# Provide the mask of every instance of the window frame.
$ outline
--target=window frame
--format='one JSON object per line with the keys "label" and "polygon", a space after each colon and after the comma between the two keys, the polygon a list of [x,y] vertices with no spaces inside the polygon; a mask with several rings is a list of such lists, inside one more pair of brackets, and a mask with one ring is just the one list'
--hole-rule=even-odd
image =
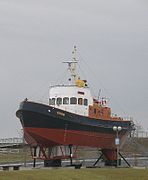
{"label": "window frame", "polygon": [[[77,105],[77,98],[75,97],[71,97],[70,100],[70,104],[73,105]],[[71,101],[76,100],[75,103],[74,103]]]}
{"label": "window frame", "polygon": [[[56,99],[56,105],[60,106],[59,105],[62,105],[62,98],[61,97],[59,97]],[[59,101],[60,100],[60,101]],[[59,103],[60,102],[60,103]]]}
{"label": "window frame", "polygon": [[70,100],[69,101],[69,97],[64,97],[63,100],[63,105],[68,105]]}
{"label": "window frame", "polygon": [[51,98],[51,105],[55,105],[56,103],[56,98]]}
{"label": "window frame", "polygon": [[83,105],[84,103],[84,102],[83,98],[78,98],[78,105]]}
{"label": "window frame", "polygon": [[95,114],[97,114],[97,109],[95,107],[93,110],[94,115]]}
{"label": "window frame", "polygon": [[88,99],[84,98],[84,102],[83,100],[84,103],[84,106],[88,106]]}
{"label": "window frame", "polygon": [[52,100],[53,99],[49,98],[49,105],[52,105]]}

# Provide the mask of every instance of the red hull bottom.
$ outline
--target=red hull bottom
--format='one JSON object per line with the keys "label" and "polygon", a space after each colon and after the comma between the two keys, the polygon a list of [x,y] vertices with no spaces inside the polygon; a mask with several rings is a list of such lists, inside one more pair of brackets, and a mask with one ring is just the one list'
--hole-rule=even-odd
{"label": "red hull bottom", "polygon": [[[107,134],[91,132],[79,131],[69,130],[55,129],[35,128],[24,128],[25,136],[26,141],[31,145],[33,146],[38,145],[44,147],[51,147],[59,145],[67,145],[96,147],[101,149],[103,153],[107,160],[111,160],[112,161],[117,160],[117,156],[115,142],[116,135],[114,134]],[[126,134],[121,137],[120,136],[121,144],[124,143],[124,142],[126,138]]]}
{"label": "red hull bottom", "polygon": [[[49,147],[47,146],[64,145],[68,145],[70,144],[78,146],[82,146],[97,147],[103,149],[116,149],[115,142],[114,144],[116,135],[114,134],[107,134],[91,132],[79,131],[70,130],[54,129],[36,128],[24,128],[24,131],[27,136],[29,133],[30,138],[26,138],[26,141],[30,144],[36,143],[45,146]],[[121,143],[126,137],[126,135],[122,135],[124,136],[120,137]]]}

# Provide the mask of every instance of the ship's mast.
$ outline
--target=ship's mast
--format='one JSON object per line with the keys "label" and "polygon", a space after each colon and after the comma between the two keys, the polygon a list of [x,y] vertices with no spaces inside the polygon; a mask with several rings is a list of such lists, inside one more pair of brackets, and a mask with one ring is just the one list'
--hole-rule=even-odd
{"label": "ship's mast", "polygon": [[78,76],[77,73],[77,64],[78,62],[76,58],[76,54],[77,50],[75,45],[74,48],[72,52],[72,54],[73,56],[71,61],[64,62],[62,63],[67,63],[68,65],[68,70],[70,71],[71,75],[71,79],[72,83],[76,84],[75,83],[75,82],[78,78],[76,77]]}
{"label": "ship's mast", "polygon": [[71,65],[71,70],[70,68],[71,74],[71,76],[74,81],[76,81],[77,77],[77,73],[76,69],[77,63],[76,54],[77,50],[75,45],[74,47],[74,50],[72,51],[73,57]]}

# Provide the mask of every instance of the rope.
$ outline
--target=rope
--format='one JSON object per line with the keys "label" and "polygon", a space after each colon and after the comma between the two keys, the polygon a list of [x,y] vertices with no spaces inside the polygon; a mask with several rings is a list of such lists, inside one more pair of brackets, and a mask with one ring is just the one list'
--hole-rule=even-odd
{"label": "rope", "polygon": [[[94,84],[92,80],[93,87],[95,87],[97,83],[97,86],[100,84],[100,85],[106,93],[106,95],[107,93],[109,97],[113,100],[114,104],[118,105],[117,106],[126,117],[127,115],[127,114],[123,107],[122,108],[121,104],[118,103],[117,99],[116,99],[110,94],[109,90],[105,88],[104,84],[98,79],[97,78],[96,79],[97,75],[94,70],[92,70],[88,64],[84,59],[84,57],[83,59],[80,53],[79,54],[81,61],[82,63],[83,61],[83,64],[87,67],[88,71],[89,73],[90,71],[89,75],[93,77],[91,78],[96,81],[96,82],[98,82]],[[91,88],[92,91],[94,88]]]}

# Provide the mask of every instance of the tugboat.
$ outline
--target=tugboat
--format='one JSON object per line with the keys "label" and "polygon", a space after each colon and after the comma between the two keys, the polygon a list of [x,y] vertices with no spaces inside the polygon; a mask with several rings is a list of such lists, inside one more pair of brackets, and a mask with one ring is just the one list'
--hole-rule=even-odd
{"label": "tugboat", "polygon": [[[74,152],[77,148],[73,149],[73,147],[79,147],[77,146],[88,147],[96,147],[100,149],[106,159],[106,162],[113,162],[117,161],[118,157],[117,151],[117,147],[120,149],[124,143],[127,137],[133,129],[133,122],[130,120],[124,120],[123,118],[111,115],[111,108],[107,106],[106,100],[98,100],[93,98],[90,91],[87,81],[80,78],[77,73],[77,64],[78,62],[76,58],[76,47],[74,47],[73,56],[72,60],[67,62],[68,66],[71,76],[68,84],[56,85],[50,87],[49,94],[49,104],[43,104],[26,99],[20,104],[19,108],[16,113],[16,116],[19,118],[23,128],[25,140],[35,150],[32,154],[35,161],[36,157],[44,159],[47,163],[47,160],[52,160],[52,166],[57,165],[57,163],[61,165],[61,158],[70,158],[72,165],[72,159]],[[57,148],[56,149],[56,155],[53,155],[53,149]],[[70,148],[67,156],[66,147]],[[60,149],[61,155],[57,154]],[[118,142],[120,139],[120,143]]]}

